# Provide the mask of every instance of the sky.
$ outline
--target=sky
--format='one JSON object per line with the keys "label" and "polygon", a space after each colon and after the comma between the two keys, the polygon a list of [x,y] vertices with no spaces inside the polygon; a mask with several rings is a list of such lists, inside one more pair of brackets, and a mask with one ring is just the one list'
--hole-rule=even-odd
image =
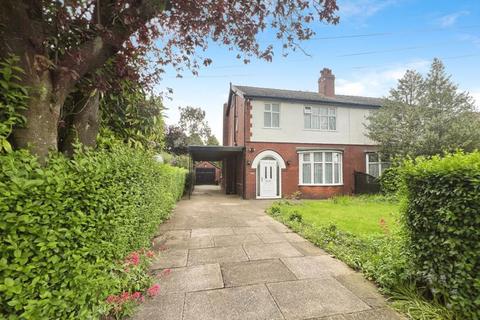
{"label": "sky", "polygon": [[[221,143],[222,133],[222,116],[223,104],[228,97],[230,83],[234,84],[293,90],[316,91],[320,70],[325,67],[331,68],[336,77],[336,93],[341,94],[380,97],[388,95],[389,91],[403,75],[407,69],[414,69],[422,73],[426,73],[433,58],[438,57],[444,62],[447,71],[461,90],[470,92],[480,110],[480,0],[338,0],[340,23],[335,26],[319,23],[313,26],[316,33],[313,39],[303,42],[300,47],[309,55],[299,52],[291,52],[288,57],[282,57],[278,50],[272,62],[254,60],[246,65],[236,59],[237,53],[219,45],[212,44],[202,55],[213,60],[211,66],[201,68],[197,77],[187,71],[182,74],[183,78],[177,78],[175,71],[168,69],[161,82],[155,89],[159,92],[165,92],[168,87],[174,90],[164,101],[167,124],[175,124],[179,117],[178,106],[200,107],[205,110],[208,123]],[[272,44],[271,32],[259,36],[260,45]]]}

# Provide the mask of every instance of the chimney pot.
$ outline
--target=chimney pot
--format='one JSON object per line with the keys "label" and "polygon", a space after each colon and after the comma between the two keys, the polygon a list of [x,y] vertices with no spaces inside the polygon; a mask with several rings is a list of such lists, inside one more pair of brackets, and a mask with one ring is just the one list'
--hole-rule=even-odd
{"label": "chimney pot", "polygon": [[320,71],[321,75],[318,81],[318,92],[323,95],[329,97],[334,97],[335,95],[335,77],[332,73],[332,70],[328,68],[324,68]]}

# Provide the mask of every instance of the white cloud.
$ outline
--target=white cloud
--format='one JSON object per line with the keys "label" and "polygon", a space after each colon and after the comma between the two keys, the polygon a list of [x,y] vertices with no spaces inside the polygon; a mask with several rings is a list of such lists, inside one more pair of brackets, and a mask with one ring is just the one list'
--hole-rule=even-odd
{"label": "white cloud", "polygon": [[341,17],[349,18],[354,17],[364,19],[370,17],[374,15],[385,8],[398,2],[398,0],[344,0],[338,3],[339,9],[339,13]]}
{"label": "white cloud", "polygon": [[403,77],[407,69],[414,69],[420,72],[425,72],[428,68],[430,61],[426,60],[414,60],[414,61],[401,65],[392,66],[392,67],[384,69],[366,69],[369,71],[355,73],[348,79],[339,78],[336,82],[336,93],[348,95],[360,95],[365,96],[380,97],[388,95],[390,89],[396,86],[398,80]]}
{"label": "white cloud", "polygon": [[478,90],[470,92],[470,95],[474,98],[477,110],[480,111],[480,89],[478,89]]}
{"label": "white cloud", "polygon": [[463,11],[460,11],[448,14],[443,16],[438,19],[438,24],[442,27],[449,27],[454,25],[460,17],[468,15],[470,12],[465,10],[461,10]]}

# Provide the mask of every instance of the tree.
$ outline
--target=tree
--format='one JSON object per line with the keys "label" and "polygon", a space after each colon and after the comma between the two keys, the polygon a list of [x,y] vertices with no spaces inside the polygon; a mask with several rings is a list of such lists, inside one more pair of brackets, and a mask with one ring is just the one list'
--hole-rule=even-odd
{"label": "tree", "polygon": [[480,118],[475,111],[475,107],[472,99],[467,92],[458,92],[458,86],[451,81],[451,77],[446,74],[444,65],[440,60],[434,59],[429,72],[425,77],[415,71],[408,70],[403,78],[399,80],[397,87],[392,89],[382,108],[370,115],[366,127],[370,138],[380,144],[381,152],[388,155],[401,157],[439,154],[457,149],[461,149],[468,152],[480,148]]}
{"label": "tree", "polygon": [[180,117],[178,125],[172,125],[167,128],[165,135],[165,143],[167,151],[176,154],[186,154],[188,151],[188,145],[219,145],[217,138],[211,133],[211,129],[205,118],[206,114],[205,111],[198,107],[186,106],[188,107],[179,107]]}
{"label": "tree", "polygon": [[12,55],[20,57],[19,65],[25,72],[21,82],[30,88],[28,107],[23,113],[26,119],[26,127],[14,129],[12,140],[16,148],[27,147],[41,157],[45,157],[49,150],[58,148],[58,127],[66,99],[79,82],[88,77],[92,78],[107,61],[114,61],[120,71],[127,64],[140,67],[152,81],[158,78],[165,65],[171,65],[179,71],[186,67],[196,72],[201,63],[208,65],[212,59],[201,57],[196,53],[206,49],[210,40],[221,43],[230,48],[239,50],[242,54],[237,56],[247,62],[252,56],[271,61],[273,54],[273,45],[261,47],[256,39],[257,34],[269,27],[277,30],[276,37],[283,40],[283,49],[295,49],[300,41],[310,39],[314,33],[308,26],[316,19],[331,23],[338,23],[336,0],[278,0],[274,2],[246,0],[241,2],[220,0],[180,1],[156,0],[82,0],[76,1],[32,0],[2,0],[0,4],[0,41],[3,47],[0,51],[0,60]]}

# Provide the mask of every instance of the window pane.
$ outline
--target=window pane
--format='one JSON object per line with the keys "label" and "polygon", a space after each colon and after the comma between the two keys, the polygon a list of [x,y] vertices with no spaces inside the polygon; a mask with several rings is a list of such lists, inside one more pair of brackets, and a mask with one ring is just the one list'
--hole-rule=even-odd
{"label": "window pane", "polygon": [[334,183],[340,183],[340,163],[334,163]]}
{"label": "window pane", "polygon": [[317,107],[314,107],[313,109],[312,107],[312,113],[316,115],[317,115],[321,112],[318,110],[321,110]]}
{"label": "window pane", "polygon": [[335,115],[336,113],[336,109],[334,108],[329,108],[328,111],[329,115]]}
{"label": "window pane", "polygon": [[311,125],[313,129],[320,129],[320,117],[317,115],[313,114],[312,117],[312,123]]}
{"label": "window pane", "polygon": [[328,130],[328,117],[322,116],[321,119],[321,124],[320,129],[324,130]]}
{"label": "window pane", "polygon": [[272,111],[275,112],[279,112],[279,104],[272,104]]}
{"label": "window pane", "polygon": [[331,163],[325,163],[325,184],[329,184],[333,183],[333,168]]}
{"label": "window pane", "polygon": [[378,162],[379,158],[377,153],[368,153],[368,156],[369,162]]}
{"label": "window pane", "polygon": [[265,104],[265,109],[263,110],[268,111],[272,110],[271,109],[271,105],[269,104]]}
{"label": "window pane", "polygon": [[310,153],[304,153],[303,156],[303,161],[305,162],[309,162],[310,160]]}
{"label": "window pane", "polygon": [[379,165],[377,164],[369,164],[369,174],[375,177],[379,177]]}
{"label": "window pane", "polygon": [[336,130],[336,117],[330,116],[329,119],[329,128],[327,129],[332,130]]}
{"label": "window pane", "polygon": [[321,163],[315,163],[314,166],[314,183],[317,184],[322,184],[323,182],[323,176],[322,178],[323,172],[323,164]]}
{"label": "window pane", "polygon": [[304,114],[304,128],[309,129],[311,129],[311,120],[312,115],[310,114]]}
{"label": "window pane", "polygon": [[271,113],[269,112],[264,112],[264,127],[271,127]]}
{"label": "window pane", "polygon": [[311,182],[311,164],[309,163],[304,163],[302,169],[303,172],[302,176],[302,180],[304,184],[310,184]]}
{"label": "window pane", "polygon": [[272,127],[278,128],[279,126],[279,120],[280,114],[278,113],[272,113]]}
{"label": "window pane", "polygon": [[315,152],[314,155],[314,161],[317,162],[321,162],[322,160],[322,153],[320,152]]}
{"label": "window pane", "polygon": [[320,114],[324,116],[328,115],[328,113],[327,108],[320,108]]}
{"label": "window pane", "polygon": [[325,152],[325,161],[328,162],[332,162],[332,152]]}

